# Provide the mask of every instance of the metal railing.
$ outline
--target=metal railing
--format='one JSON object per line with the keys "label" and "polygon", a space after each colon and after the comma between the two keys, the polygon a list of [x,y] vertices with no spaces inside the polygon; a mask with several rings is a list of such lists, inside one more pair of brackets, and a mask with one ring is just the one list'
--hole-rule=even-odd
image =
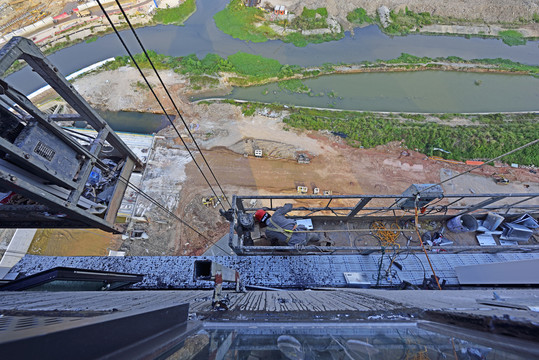
{"label": "metal railing", "polygon": [[[300,246],[245,246],[235,233],[234,226],[237,222],[238,214],[242,212],[250,214],[261,208],[272,212],[286,203],[293,202],[295,206],[288,215],[292,218],[310,218],[313,222],[332,221],[341,225],[344,232],[348,223],[369,224],[375,221],[385,221],[389,222],[414,220],[415,208],[402,208],[403,199],[417,200],[414,196],[396,195],[286,195],[272,196],[250,195],[241,196],[235,195],[233,199],[234,220],[231,224],[229,232],[229,245],[237,255],[287,255],[326,254],[369,254],[384,251],[382,246],[318,246],[314,245]],[[426,220],[445,221],[459,215],[472,214],[480,220],[489,212],[495,212],[510,220],[525,213],[535,216],[539,215],[539,193],[489,193],[485,194],[456,194],[444,195],[431,201],[417,211],[420,222]],[[441,251],[449,253],[476,252],[487,253],[510,252],[539,252],[539,245],[483,246],[456,246],[432,246],[428,248],[434,252]],[[411,252],[422,251],[421,246],[406,246],[405,250]],[[360,228],[353,231],[372,231],[369,227]],[[315,227],[314,231],[323,232]]]}

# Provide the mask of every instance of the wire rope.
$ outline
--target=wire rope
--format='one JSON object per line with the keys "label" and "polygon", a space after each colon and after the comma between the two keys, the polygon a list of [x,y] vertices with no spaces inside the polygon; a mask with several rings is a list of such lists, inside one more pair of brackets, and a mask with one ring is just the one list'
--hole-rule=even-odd
{"label": "wire rope", "polygon": [[[139,65],[118,31],[116,27],[113,23],[110,17],[99,0],[98,1],[99,5],[117,36],[133,62],[141,75],[146,84],[152,93],[156,100],[177,134],[198,169],[214,195],[214,196],[218,197],[217,193],[216,193],[194,156],[177,129],[158,97],[153,88],[142,71]],[[224,206],[220,204],[224,211],[225,210]]]}
{"label": "wire rope", "polygon": [[539,143],[539,138],[521,146],[492,159],[488,160],[483,163],[476,166],[464,172],[460,173],[445,180],[439,182],[419,191],[418,195],[432,188],[440,185],[444,183],[452,180],[458,177],[471,172],[484,166],[492,162],[514,153],[528,147]]}
{"label": "wire rope", "polygon": [[[209,164],[192,133],[189,128],[181,113],[159,73],[155,67],[150,57],[136,32],[123,8],[118,0],[116,0],[116,4],[117,4],[139,45],[143,51],[151,66],[167,95],[183,124],[185,128],[197,149],[204,161],[213,178],[217,184],[221,192],[225,198],[225,199],[231,208],[232,206],[219,182]],[[172,120],[169,120],[174,127]]]}

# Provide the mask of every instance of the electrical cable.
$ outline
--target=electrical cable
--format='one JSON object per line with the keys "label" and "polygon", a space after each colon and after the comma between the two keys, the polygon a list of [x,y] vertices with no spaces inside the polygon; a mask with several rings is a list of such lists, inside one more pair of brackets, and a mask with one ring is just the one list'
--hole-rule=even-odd
{"label": "electrical cable", "polygon": [[400,245],[396,241],[400,234],[402,230],[396,223],[391,225],[390,229],[386,228],[383,222],[379,221],[376,221],[371,224],[372,233],[380,242],[381,246],[386,247],[396,246],[400,249]]}
{"label": "electrical cable", "polygon": [[[180,134],[158,97],[153,88],[142,71],[139,65],[136,61],[134,57],[116,28],[113,23],[108,14],[99,0],[98,0],[98,4],[105,15],[114,31],[125,49],[149,88],[162,110],[173,127],[178,136],[198,169],[202,175],[204,179],[210,188],[215,197],[219,197],[218,196],[198,163],[195,158],[193,154],[183,139]],[[223,205],[224,204],[220,204],[224,211],[225,209]]]}
{"label": "electrical cable", "polygon": [[[183,124],[189,135],[203,159],[205,163],[223,195],[229,206],[231,208],[232,206],[228,199],[215,175],[202,151],[184,119],[182,115],[160,75],[154,65],[144,46],[141,41],[132,25],[119,0],[115,0],[118,6],[130,28],[133,34],[144,53],[156,75]],[[172,120],[169,120],[174,127]],[[180,137],[179,132],[176,129],[176,131]]]}

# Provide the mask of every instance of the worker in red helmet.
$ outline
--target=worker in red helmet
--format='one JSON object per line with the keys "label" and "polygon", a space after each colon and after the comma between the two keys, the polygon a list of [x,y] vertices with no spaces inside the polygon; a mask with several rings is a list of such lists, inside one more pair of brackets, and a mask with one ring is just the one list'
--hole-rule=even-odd
{"label": "worker in red helmet", "polygon": [[266,237],[273,242],[271,244],[284,246],[289,245],[305,245],[309,242],[314,242],[319,241],[319,236],[315,233],[308,233],[306,226],[296,224],[295,220],[285,217],[285,215],[292,210],[292,204],[288,203],[277,209],[272,216],[262,209],[257,210],[254,215],[255,220],[259,222],[262,227],[266,227]]}

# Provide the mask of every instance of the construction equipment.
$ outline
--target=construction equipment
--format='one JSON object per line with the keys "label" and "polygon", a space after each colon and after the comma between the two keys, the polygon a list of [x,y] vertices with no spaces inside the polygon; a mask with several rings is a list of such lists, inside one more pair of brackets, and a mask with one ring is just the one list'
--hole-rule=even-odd
{"label": "construction equipment", "polygon": [[492,176],[496,184],[501,185],[507,185],[511,182],[503,175],[505,174],[493,174]]}
{"label": "construction equipment", "polygon": [[210,260],[198,260],[194,262],[194,277],[195,281],[200,280],[205,280],[214,281],[214,290],[212,298],[212,307],[217,310],[228,310],[228,303],[229,305],[228,297],[223,296],[222,285],[223,282],[234,282],[236,292],[242,292],[242,287],[240,281],[240,276],[239,272],[223,265]]}
{"label": "construction equipment", "polygon": [[[0,90],[6,99],[0,105],[1,130],[0,143],[0,190],[11,195],[10,204],[2,207],[0,221],[5,228],[97,228],[112,232],[122,232],[115,223],[117,213],[131,174],[136,166],[142,166],[141,162],[105,121],[80,95],[31,40],[14,36],[0,51],[0,76],[16,61],[22,59],[44,80],[75,110],[75,114],[69,114],[68,119],[84,119],[97,133],[96,137],[88,137],[61,127],[47,114],[38,109],[29,99],[4,80],[0,80]],[[67,117],[56,113],[53,118],[59,122]]]}
{"label": "construction equipment", "polygon": [[205,197],[202,198],[202,204],[208,207],[211,207],[216,208],[221,202],[221,201],[225,200],[224,196],[222,194],[221,196],[217,196]]}

